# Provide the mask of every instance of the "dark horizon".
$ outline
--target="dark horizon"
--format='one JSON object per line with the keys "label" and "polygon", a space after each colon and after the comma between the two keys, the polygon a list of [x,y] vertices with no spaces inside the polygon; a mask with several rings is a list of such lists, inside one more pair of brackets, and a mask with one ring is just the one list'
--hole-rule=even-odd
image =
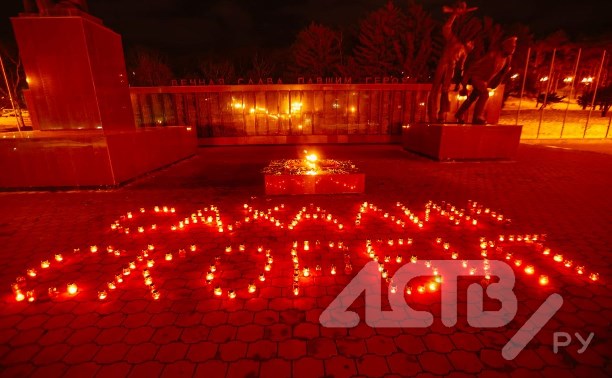
{"label": "dark horizon", "polygon": [[[388,0],[310,0],[295,4],[277,0],[250,2],[217,0],[204,3],[193,0],[128,0],[89,0],[89,14],[101,19],[103,23],[121,35],[126,47],[142,46],[177,56],[190,56],[202,54],[231,58],[258,51],[273,51],[289,47],[299,31],[313,21],[330,27],[347,31],[355,30],[366,14],[384,5]],[[494,2],[482,0],[470,1],[468,6],[478,6],[477,16],[487,16],[506,27],[516,23],[526,24],[538,39],[559,30],[564,30],[573,40],[592,39],[612,39],[612,29],[608,19],[612,9],[612,1],[602,6],[594,0],[585,0],[578,6],[573,1],[531,0],[522,0],[511,2]],[[0,8],[0,30],[5,39],[13,37],[9,19],[24,10],[20,1],[14,1]],[[446,0],[417,1],[438,20],[442,20],[441,6],[452,2]],[[405,6],[407,2],[396,2],[399,6]]]}

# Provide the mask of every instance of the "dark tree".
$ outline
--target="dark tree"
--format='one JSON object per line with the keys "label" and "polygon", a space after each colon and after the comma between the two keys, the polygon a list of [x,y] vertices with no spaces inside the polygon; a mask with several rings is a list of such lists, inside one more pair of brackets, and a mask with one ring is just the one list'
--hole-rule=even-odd
{"label": "dark tree", "polygon": [[312,22],[308,27],[300,31],[292,48],[292,53],[297,74],[323,77],[337,74],[342,63],[342,38],[341,34],[327,27]]}
{"label": "dark tree", "polygon": [[361,22],[357,46],[354,51],[355,62],[363,71],[366,76],[385,76],[389,75],[402,76],[402,65],[398,58],[398,50],[399,46],[408,44],[406,42],[402,43],[401,39],[406,37],[402,35],[405,28],[405,15],[389,1],[386,6],[369,14],[364,21]]}
{"label": "dark tree", "polygon": [[224,83],[233,83],[236,78],[236,72],[234,64],[230,60],[224,59],[207,59],[199,62],[199,70],[206,80],[213,80],[214,82],[218,82],[222,79]]}
{"label": "dark tree", "polygon": [[[599,88],[596,95],[594,105],[599,107],[601,111],[601,116],[605,118],[612,105],[612,85],[610,85],[605,87]],[[577,101],[580,106],[585,109],[591,105],[593,98],[593,91],[589,91],[580,96],[579,96]]]}
{"label": "dark tree", "polygon": [[169,85],[173,75],[172,71],[167,63],[167,59],[158,52],[154,50],[147,49],[142,47],[138,47],[128,52],[128,59],[127,63],[130,80],[130,84],[136,86],[158,86]]}

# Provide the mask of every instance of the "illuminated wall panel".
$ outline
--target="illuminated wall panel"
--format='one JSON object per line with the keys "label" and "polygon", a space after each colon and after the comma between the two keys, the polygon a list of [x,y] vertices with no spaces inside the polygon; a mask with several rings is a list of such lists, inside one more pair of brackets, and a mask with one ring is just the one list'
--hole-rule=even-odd
{"label": "illuminated wall panel", "polygon": [[[425,121],[429,85],[413,84],[388,84],[384,85],[350,84],[328,85],[249,85],[227,86],[184,86],[153,88],[130,88],[134,103],[140,104],[136,117],[138,126],[154,126],[152,119],[162,119],[161,125],[169,125],[184,118],[188,124],[197,127],[199,138],[243,136],[339,135],[401,135],[402,125]],[[502,92],[498,90],[487,106],[487,119],[489,123],[496,123],[499,117]],[[180,104],[194,102],[198,104],[196,112],[183,115],[190,108]],[[456,106],[456,96],[451,96],[451,106]],[[148,117],[143,107],[153,112],[154,116]],[[161,93],[174,95],[162,97]]]}

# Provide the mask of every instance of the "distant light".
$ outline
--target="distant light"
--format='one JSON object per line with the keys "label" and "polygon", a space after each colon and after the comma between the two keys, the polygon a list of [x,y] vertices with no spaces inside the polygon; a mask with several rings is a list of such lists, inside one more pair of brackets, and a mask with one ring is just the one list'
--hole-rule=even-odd
{"label": "distant light", "polygon": [[512,79],[516,79],[520,76],[518,75],[520,74],[516,73],[512,75],[511,78]]}
{"label": "distant light", "polygon": [[539,79],[540,82],[545,82],[549,80],[548,76],[545,76]]}
{"label": "distant light", "polygon": [[573,77],[567,77],[562,80],[566,83],[571,83],[573,81]]}

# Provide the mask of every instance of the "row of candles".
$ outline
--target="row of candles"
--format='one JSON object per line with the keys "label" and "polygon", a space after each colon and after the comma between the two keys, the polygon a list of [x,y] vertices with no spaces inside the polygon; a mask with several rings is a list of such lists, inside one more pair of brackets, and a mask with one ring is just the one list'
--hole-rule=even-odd
{"label": "row of candles", "polygon": [[426,205],[428,209],[433,209],[436,213],[443,217],[447,218],[451,224],[458,226],[462,223],[467,224],[474,226],[478,225],[478,219],[472,215],[466,213],[465,209],[460,209],[454,206],[443,201],[441,204],[430,202]]}
{"label": "row of candles", "polygon": [[[499,235],[498,238],[499,243],[503,243],[505,245],[509,245],[521,243],[533,246],[537,252],[540,252],[542,256],[551,258],[556,264],[572,270],[579,276],[587,276],[592,282],[599,281],[599,274],[595,272],[588,272],[584,265],[577,264],[572,260],[567,258],[561,253],[553,253],[550,248],[544,246],[543,242],[546,238],[546,234],[521,234],[515,235]],[[527,266],[524,271],[529,274],[533,274],[533,270],[532,266]],[[506,260],[512,260],[512,253],[505,253]],[[515,266],[521,266],[521,260],[515,259]],[[500,246],[498,251],[503,252],[503,246]]]}
{"label": "row of candles", "polygon": [[[355,217],[355,225],[358,226],[361,224],[362,217],[364,213],[371,212],[377,214],[383,219],[388,221],[402,228],[406,228],[406,222],[399,217],[392,215],[375,205],[367,202],[363,202],[360,207],[358,212]],[[397,202],[397,206],[402,208],[403,214],[409,217],[409,223],[413,224],[419,228],[423,228],[424,225],[422,220],[417,216],[411,212],[406,207],[401,205],[401,203]]]}
{"label": "row of candles", "polygon": [[[550,256],[554,261],[568,268],[574,268],[576,274],[589,277],[590,281],[599,281],[599,273],[587,272],[583,265],[575,265],[573,261],[565,258],[559,253],[552,254],[549,248],[544,248],[542,242],[546,235],[540,234],[518,235],[499,235],[498,239],[499,243],[521,243],[534,244],[543,256]],[[431,209],[452,221],[463,220],[472,224],[477,224],[476,218],[466,214],[466,212],[444,202],[440,206],[430,201],[425,205],[425,216],[423,220],[398,201],[396,205],[413,224],[420,228],[429,220]],[[224,228],[218,208],[213,206],[196,212],[178,224],[178,228],[200,221],[216,226],[222,233]],[[338,225],[341,230],[343,224],[339,224],[337,218],[318,207],[308,212],[306,207],[302,207],[288,228],[292,229],[303,219],[323,219]],[[25,277],[18,277],[11,287],[16,300],[32,302],[36,300],[35,290],[28,290]],[[114,280],[107,283],[105,290],[99,291],[99,299],[105,299],[109,296],[107,290],[114,290],[136,267],[136,262],[132,261],[115,276]],[[367,211],[371,211],[404,228],[405,223],[397,217],[388,215],[375,205],[363,202],[355,220],[358,226],[361,215]],[[476,202],[468,202],[468,209],[471,214],[490,214],[497,222],[508,221],[502,214],[493,212]],[[262,218],[268,220],[278,227],[282,227],[282,222],[273,216],[271,208],[266,212],[256,210],[244,203],[245,210],[252,214],[253,219]],[[159,299],[160,295],[152,281],[149,269],[156,263],[153,259],[147,259],[146,264],[148,269],[143,269],[143,278],[154,299]],[[530,264],[523,264],[523,260],[516,258],[510,253],[505,253],[505,259],[517,267],[523,267],[524,272],[529,275],[535,274],[535,267]],[[303,277],[309,277],[311,273],[308,267],[300,268],[295,242],[291,257],[294,264],[294,275],[301,273]],[[486,258],[483,262],[486,277],[488,249],[495,247],[495,242],[480,238],[481,256]],[[134,214],[129,212],[111,225],[112,230],[125,230],[120,221],[134,218]],[[154,213],[176,213],[175,207],[155,206]],[[75,295],[79,292],[76,283],[67,283],[66,288],[67,295]],[[109,246],[107,252],[119,257],[126,252]],[[267,250],[266,254],[267,262],[263,270],[270,271],[273,259]],[[378,256],[373,253],[371,243],[365,247],[369,257],[378,261]],[[26,270],[26,277],[34,278],[39,274],[34,267]],[[437,237],[436,242],[446,250],[450,252],[450,244]],[[215,268],[213,264],[207,275],[207,283],[212,283]],[[51,268],[51,260],[42,260],[40,266],[43,270]],[[58,252],[54,257],[57,266],[64,261],[64,256]],[[539,281],[543,286],[549,283],[548,275],[540,275]],[[56,296],[59,292],[56,286],[48,289],[50,297]],[[145,252],[137,257],[138,262],[142,262],[149,255]],[[454,249],[451,253],[451,259],[458,259],[460,254]],[[254,283],[250,283],[248,289],[249,293],[254,293],[256,288]],[[98,253],[98,247],[94,245],[90,247],[90,253]],[[294,293],[300,292],[297,279],[294,283]],[[304,241],[303,248],[306,252],[310,247],[309,241]],[[277,213],[286,206],[282,204],[273,208]],[[345,266],[345,272],[351,272],[352,266],[348,262]],[[164,258],[170,262],[174,256],[168,252]],[[330,268],[330,274],[336,274],[336,268],[333,264]],[[227,295],[235,298],[235,290],[229,290]],[[386,270],[381,262],[381,273],[384,278]],[[397,239],[397,245],[404,245],[404,239]],[[391,262],[391,256],[384,256],[384,262]],[[399,263],[403,260],[399,254],[394,260]],[[396,242],[390,238],[388,245],[393,246]],[[237,248],[241,251],[245,250],[244,243]],[[498,246],[496,252],[503,252],[503,247]],[[263,272],[260,276],[260,281],[266,280]],[[204,216],[204,212],[212,212],[213,215]],[[186,250],[179,250],[179,255],[184,255]],[[416,256],[411,256],[411,262],[416,262]],[[475,268],[470,268],[470,274],[475,274]],[[330,249],[334,246],[335,242],[329,242]],[[228,246],[225,252],[231,252],[232,248]],[[407,238],[406,244],[411,244],[412,240]],[[189,250],[195,251],[196,247],[192,245]],[[220,288],[216,286],[215,295],[219,292]],[[141,208],[139,213],[146,213],[145,209]],[[247,216],[244,222],[249,222],[251,218]],[[338,242],[339,248],[343,247],[343,242]],[[258,252],[262,252],[264,247],[258,247]],[[148,250],[152,251],[154,247],[150,244]],[[464,259],[464,267],[467,268],[467,263]],[[230,224],[227,229],[231,231]],[[157,227],[152,225],[152,230]]]}
{"label": "row of candles", "polygon": [[[16,278],[15,282],[11,284],[11,290],[16,301],[19,302],[25,301],[30,302],[35,302],[38,298],[38,293],[33,289],[28,288],[27,281],[28,279],[32,280],[36,278],[40,275],[40,271],[33,267],[26,269],[26,276],[20,276]],[[66,293],[71,296],[78,294],[78,287],[76,283],[71,282],[66,284]],[[60,253],[55,253],[53,261],[55,261],[54,266],[62,266],[66,259],[64,255]],[[51,259],[41,260],[40,267],[41,270],[48,270],[52,268]],[[52,298],[57,296],[61,293],[57,287],[49,287],[47,291],[48,296]],[[80,253],[80,249],[74,249],[73,253],[76,254]]]}
{"label": "row of candles", "polygon": [[[382,277],[388,285],[390,294],[394,294],[398,293],[398,288],[389,275],[389,273],[384,264],[385,263],[395,262],[400,265],[404,260],[401,254],[396,255],[394,259],[389,255],[384,256],[383,262],[378,256],[371,240],[367,239],[366,242],[366,254],[371,260],[378,263],[378,270]],[[439,286],[442,282],[442,278],[436,268],[432,266],[431,261],[425,261],[425,267],[432,269],[433,280],[421,285],[418,285],[414,291],[412,286],[406,286],[405,291],[406,295],[412,295],[415,290],[416,293],[423,294],[427,292],[427,291],[434,292],[438,290]],[[405,245],[410,246],[413,244],[412,239],[408,239],[405,244],[403,239],[398,239],[397,243],[393,240],[388,240],[387,245],[391,246],[396,245]],[[418,262],[418,258],[415,254],[410,257],[410,263],[415,264]],[[382,240],[377,240],[380,247],[383,245]]]}
{"label": "row of candles", "polygon": [[[219,209],[213,205],[209,208],[204,208],[204,210],[198,210],[189,217],[186,217],[177,223],[170,226],[171,231],[183,230],[187,225],[202,223],[216,227],[221,234],[224,230],[233,231],[234,226],[231,224],[225,226],[221,219],[221,215]],[[122,223],[122,221],[135,219],[132,212],[126,212],[128,213],[110,225],[111,230],[126,234],[130,234],[131,232],[129,227],[125,227]],[[163,214],[173,214],[177,212],[174,207],[161,206],[154,206],[154,213]],[[137,226],[138,233],[144,233],[147,229],[143,226]],[[155,230],[159,229],[155,223],[150,226],[150,230]],[[146,208],[140,208],[140,213],[146,213]]]}

